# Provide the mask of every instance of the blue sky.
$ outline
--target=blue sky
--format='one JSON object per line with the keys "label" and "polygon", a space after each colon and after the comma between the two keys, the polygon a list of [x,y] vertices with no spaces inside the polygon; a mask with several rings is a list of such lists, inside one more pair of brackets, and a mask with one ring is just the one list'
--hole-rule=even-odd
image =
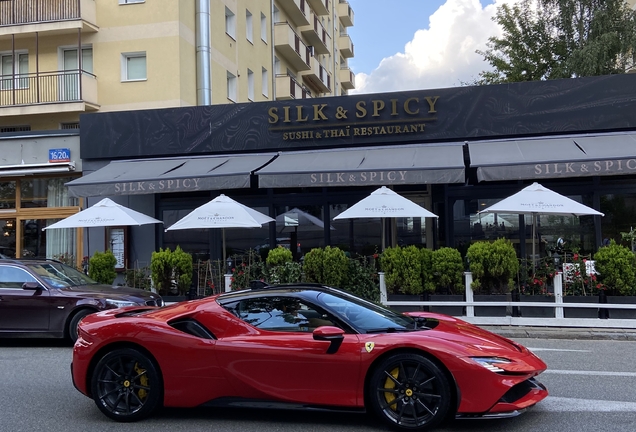
{"label": "blue sky", "polygon": [[517,0],[390,0],[348,0],[355,13],[354,26],[348,29],[355,47],[355,57],[349,60],[349,65],[356,74],[356,91],[367,92],[402,90],[420,88],[428,82],[428,87],[451,87],[469,80],[489,66],[473,51],[484,48],[488,37],[496,35],[498,31],[491,19],[497,4],[510,3]]}

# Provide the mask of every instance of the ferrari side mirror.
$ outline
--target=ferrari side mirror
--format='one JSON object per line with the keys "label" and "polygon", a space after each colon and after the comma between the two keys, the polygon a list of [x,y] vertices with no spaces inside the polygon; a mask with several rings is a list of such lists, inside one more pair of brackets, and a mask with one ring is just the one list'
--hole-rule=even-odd
{"label": "ferrari side mirror", "polygon": [[322,326],[317,328],[313,332],[313,336],[314,340],[323,341],[327,341],[331,342],[329,347],[326,352],[328,354],[332,354],[336,353],[341,345],[344,338],[344,330],[337,327],[331,326]]}

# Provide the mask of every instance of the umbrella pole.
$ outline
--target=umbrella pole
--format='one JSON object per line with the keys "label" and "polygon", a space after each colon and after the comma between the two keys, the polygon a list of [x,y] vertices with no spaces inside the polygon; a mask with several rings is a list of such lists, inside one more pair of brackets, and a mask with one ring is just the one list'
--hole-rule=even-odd
{"label": "umbrella pole", "polygon": [[384,251],[385,249],[385,218],[381,218],[381,250]]}
{"label": "umbrella pole", "polygon": [[535,246],[536,224],[536,213],[532,213],[532,252],[533,270],[533,272],[536,267]]}
{"label": "umbrella pole", "polygon": [[227,268],[226,254],[226,250],[225,243],[226,245],[225,234],[225,228],[222,228],[222,254],[223,264],[223,268],[226,268],[226,275],[230,270],[228,266]]}

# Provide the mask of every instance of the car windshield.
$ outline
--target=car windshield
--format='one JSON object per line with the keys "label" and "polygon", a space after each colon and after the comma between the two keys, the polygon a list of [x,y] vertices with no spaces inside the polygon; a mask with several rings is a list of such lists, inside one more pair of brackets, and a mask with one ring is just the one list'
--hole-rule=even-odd
{"label": "car windshield", "polygon": [[414,320],[410,317],[390,310],[375,304],[344,293],[340,296],[333,295],[329,293],[320,292],[317,299],[324,304],[326,308],[341,316],[344,320],[348,322],[359,331],[363,333],[406,331],[413,331],[416,327]]}
{"label": "car windshield", "polygon": [[31,263],[27,265],[30,269],[46,282],[50,286],[54,288],[63,288],[84,285],[93,285],[97,283],[83,273],[69,266],[55,262],[48,262],[44,263]]}

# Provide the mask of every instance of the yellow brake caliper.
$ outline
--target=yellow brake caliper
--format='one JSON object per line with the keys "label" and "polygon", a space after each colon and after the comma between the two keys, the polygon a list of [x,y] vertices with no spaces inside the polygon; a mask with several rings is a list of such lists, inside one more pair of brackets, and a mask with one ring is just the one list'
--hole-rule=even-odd
{"label": "yellow brake caliper", "polygon": [[[389,392],[385,392],[384,395],[386,401],[390,404],[390,408],[395,411],[397,407],[396,403],[392,403],[396,398],[395,394]],[[395,381],[387,377],[384,385],[385,389],[395,389]],[[390,373],[391,376],[397,380],[399,373],[399,369],[395,367]]]}
{"label": "yellow brake caliper", "polygon": [[[134,368],[136,373],[139,375],[143,374],[140,378],[140,384],[145,387],[149,386],[148,385],[148,378],[146,374],[145,375],[146,370],[139,367],[138,363],[136,363]],[[144,389],[139,389],[138,393],[137,394],[139,398],[139,399],[144,400],[147,395],[147,391]]]}

